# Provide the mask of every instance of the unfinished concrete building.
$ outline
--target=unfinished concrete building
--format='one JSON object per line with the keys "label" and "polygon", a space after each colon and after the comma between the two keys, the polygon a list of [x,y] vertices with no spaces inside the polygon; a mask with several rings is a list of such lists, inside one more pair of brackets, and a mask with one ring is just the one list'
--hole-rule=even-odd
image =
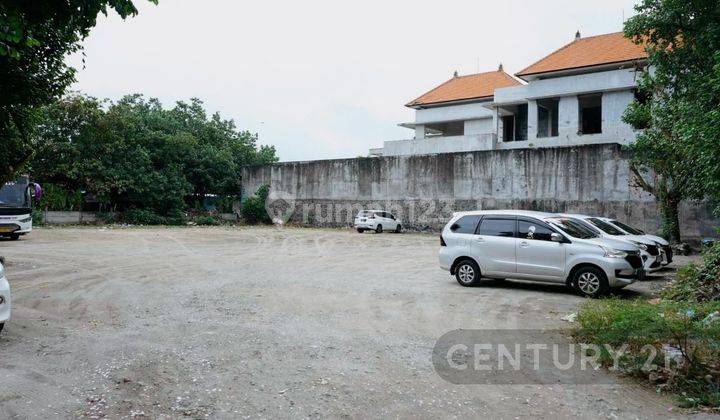
{"label": "unfinished concrete building", "polygon": [[447,81],[405,105],[415,109],[415,122],[399,124],[413,130],[414,136],[410,139],[384,142],[383,148],[371,149],[370,154],[377,156],[394,156],[536,147],[552,147],[610,143],[628,144],[636,138],[633,129],[622,121],[622,114],[635,95],[637,71],[645,66],[647,55],[642,47],[625,38],[621,32],[582,38],[578,31],[574,40],[512,76],[503,71],[502,65],[495,71],[463,76],[455,75]]}

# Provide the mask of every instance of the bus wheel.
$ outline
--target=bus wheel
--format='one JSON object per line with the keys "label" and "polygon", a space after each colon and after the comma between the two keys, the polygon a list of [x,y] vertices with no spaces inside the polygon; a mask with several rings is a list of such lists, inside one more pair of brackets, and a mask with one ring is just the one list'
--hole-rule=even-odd
{"label": "bus wheel", "polygon": [[10,237],[13,240],[18,240],[20,236],[19,234],[11,234]]}

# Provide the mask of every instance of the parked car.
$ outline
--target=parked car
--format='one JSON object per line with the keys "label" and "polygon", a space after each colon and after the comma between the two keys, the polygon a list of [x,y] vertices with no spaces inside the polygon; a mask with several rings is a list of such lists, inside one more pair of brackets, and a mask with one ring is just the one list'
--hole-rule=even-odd
{"label": "parked car", "polygon": [[2,262],[0,262],[0,331],[2,331],[6,322],[10,319],[11,311],[11,298],[10,287],[8,282],[5,276],[4,267]]}
{"label": "parked car", "polygon": [[456,213],[443,229],[440,239],[439,263],[442,268],[450,272],[462,286],[472,286],[478,284],[482,278],[503,279],[508,278],[565,284],[588,296],[597,297],[606,293],[612,288],[623,288],[645,275],[638,247],[630,243],[601,237],[582,223],[555,214],[527,211],[506,210],[502,211],[476,211]]}
{"label": "parked car", "polygon": [[631,235],[638,235],[656,242],[661,249],[663,256],[663,265],[667,265],[671,263],[673,258],[673,251],[668,241],[661,237],[660,236],[648,234],[641,230],[630,226],[615,219],[607,218],[600,218],[615,226],[624,232]]}
{"label": "parked car", "polygon": [[586,224],[603,237],[607,238],[616,239],[633,243],[639,247],[644,267],[647,272],[653,272],[662,269],[663,256],[660,248],[656,242],[648,238],[641,236],[627,233],[599,217],[579,214],[563,214],[563,216],[577,219]]}
{"label": "parked car", "polygon": [[400,232],[402,228],[401,221],[395,216],[392,213],[380,210],[361,210],[356,217],[354,221],[354,226],[360,234],[367,230],[373,230],[378,233],[381,233],[385,230]]}

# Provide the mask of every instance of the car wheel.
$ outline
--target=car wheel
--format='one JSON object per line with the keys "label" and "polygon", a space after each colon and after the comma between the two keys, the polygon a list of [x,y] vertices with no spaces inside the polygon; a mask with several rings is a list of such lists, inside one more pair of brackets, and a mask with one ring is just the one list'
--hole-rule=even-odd
{"label": "car wheel", "polygon": [[402,226],[399,224],[398,224],[395,230],[396,233],[401,233]]}
{"label": "car wheel", "polygon": [[479,267],[474,261],[468,259],[460,262],[455,268],[455,273],[456,279],[460,285],[467,287],[473,286],[479,283],[481,278],[481,275]]}
{"label": "car wheel", "polygon": [[357,232],[359,233],[363,233],[364,231],[365,230],[361,228],[357,228]]}
{"label": "car wheel", "polygon": [[376,233],[381,233],[383,232],[383,228],[382,225],[377,225],[376,229]]}
{"label": "car wheel", "polygon": [[609,289],[608,282],[605,273],[600,269],[593,267],[583,267],[576,272],[573,280],[573,284],[576,290],[582,295],[595,298],[599,297],[607,293]]}

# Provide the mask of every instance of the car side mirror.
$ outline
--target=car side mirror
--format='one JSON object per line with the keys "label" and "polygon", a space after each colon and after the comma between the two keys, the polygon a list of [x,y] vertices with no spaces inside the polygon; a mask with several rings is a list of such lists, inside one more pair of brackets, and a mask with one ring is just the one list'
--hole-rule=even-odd
{"label": "car side mirror", "polygon": [[563,242],[564,239],[563,236],[558,233],[551,233],[551,235],[550,237],[552,242]]}

